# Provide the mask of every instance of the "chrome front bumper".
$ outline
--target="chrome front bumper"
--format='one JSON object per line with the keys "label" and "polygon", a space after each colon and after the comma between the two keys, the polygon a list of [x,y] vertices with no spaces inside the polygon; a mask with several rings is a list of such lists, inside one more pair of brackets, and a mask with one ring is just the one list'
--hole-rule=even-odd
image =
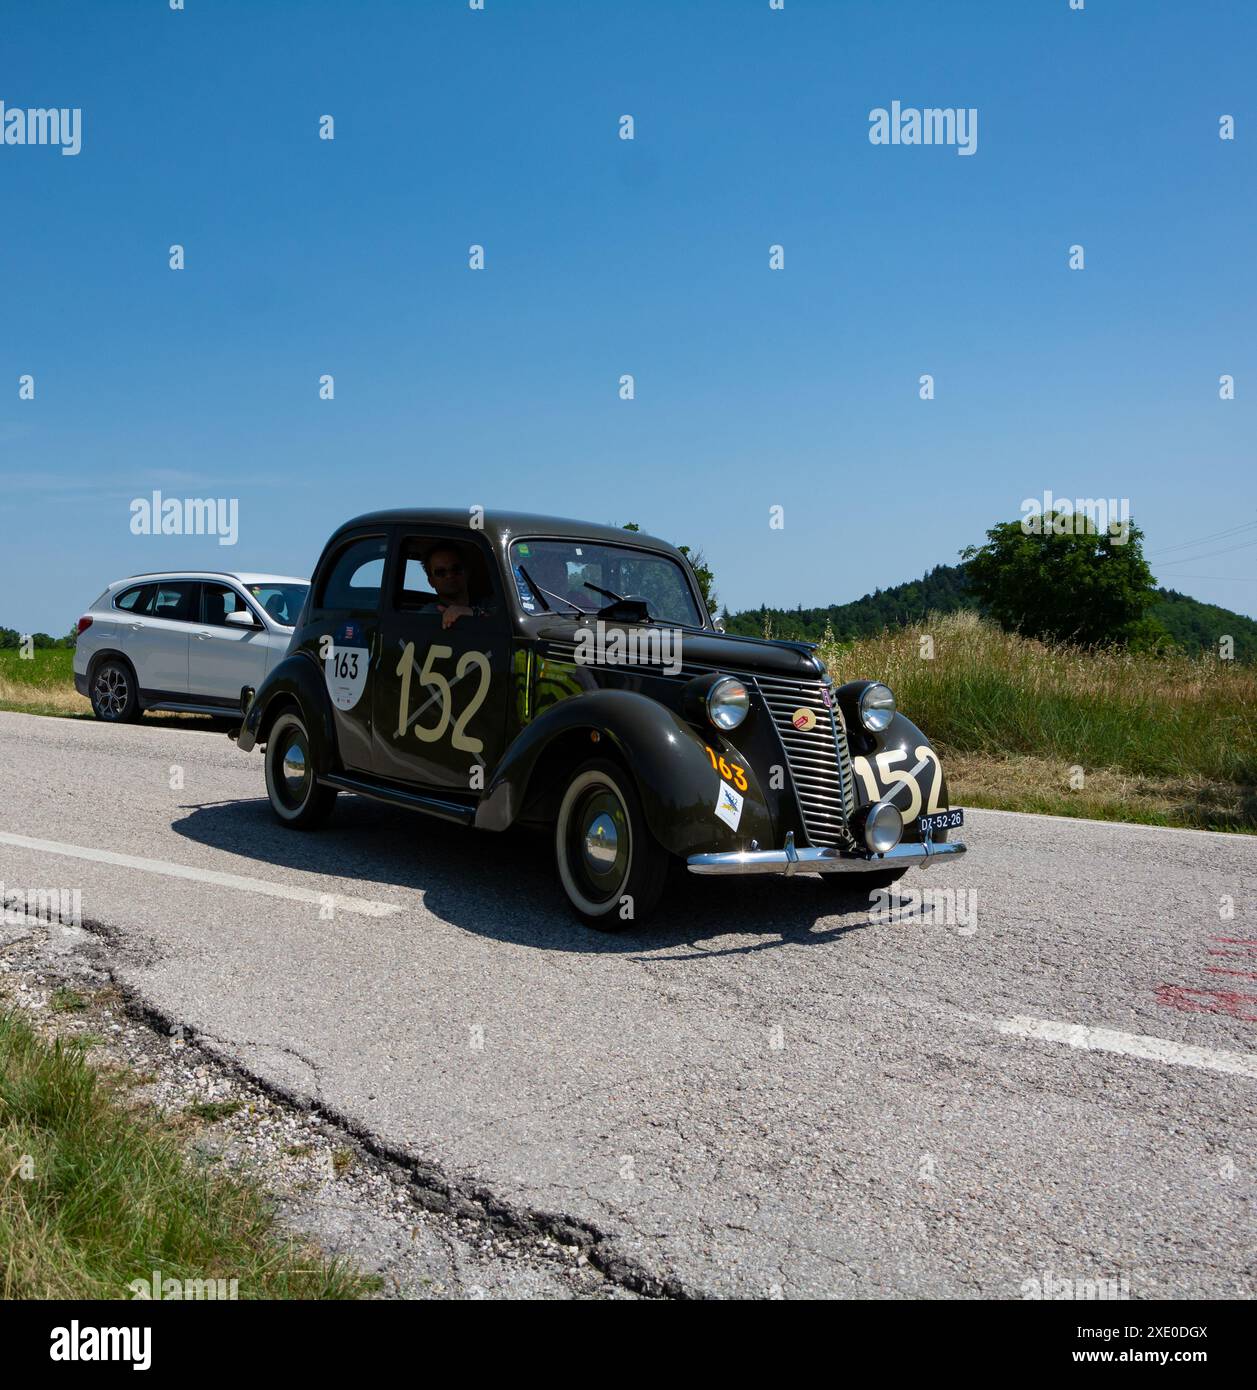
{"label": "chrome front bumper", "polygon": [[865,854],[845,854],[833,847],[796,849],[792,836],[788,835],[784,849],[690,855],[687,861],[689,871],[698,874],[744,875],[748,874],[853,873],[874,872],[904,868],[935,858],[964,854],[967,848],[962,842],[922,843],[902,843],[883,855]]}

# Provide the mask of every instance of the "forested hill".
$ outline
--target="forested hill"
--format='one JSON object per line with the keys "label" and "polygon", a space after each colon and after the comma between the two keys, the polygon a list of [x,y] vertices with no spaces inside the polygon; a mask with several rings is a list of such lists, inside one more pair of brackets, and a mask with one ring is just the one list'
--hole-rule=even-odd
{"label": "forested hill", "polygon": [[979,606],[966,591],[962,566],[938,565],[922,578],[872,593],[850,603],[819,608],[798,608],[790,610],[760,608],[731,615],[725,619],[728,632],[746,635],[763,635],[766,618],[771,619],[773,636],[820,640],[829,624],[838,641],[872,635],[888,627],[895,627],[918,621],[930,612],[947,613],[963,607]]}
{"label": "forested hill", "polygon": [[[877,591],[853,602],[821,608],[754,609],[727,616],[727,631],[747,635],[763,635],[766,618],[771,620],[772,636],[819,641],[829,625],[838,640],[849,640],[922,620],[927,613],[981,607],[965,588],[963,566],[938,565],[919,579]],[[1173,590],[1159,589],[1157,601],[1149,611],[1179,646],[1192,651],[1207,648],[1216,651],[1220,634],[1234,636],[1236,660],[1257,661],[1257,621],[1223,608],[1204,603]]]}

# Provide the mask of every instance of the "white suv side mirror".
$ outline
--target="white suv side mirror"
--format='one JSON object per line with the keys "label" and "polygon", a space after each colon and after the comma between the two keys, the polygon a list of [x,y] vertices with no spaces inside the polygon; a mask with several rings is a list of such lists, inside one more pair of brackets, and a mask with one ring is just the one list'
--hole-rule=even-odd
{"label": "white suv side mirror", "polygon": [[226,623],[254,629],[258,624],[250,611],[243,609],[238,609],[226,615]]}

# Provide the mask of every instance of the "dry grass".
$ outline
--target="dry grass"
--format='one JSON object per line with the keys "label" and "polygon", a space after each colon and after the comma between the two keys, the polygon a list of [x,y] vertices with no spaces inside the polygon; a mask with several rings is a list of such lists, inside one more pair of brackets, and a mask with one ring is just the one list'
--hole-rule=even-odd
{"label": "dry grass", "polygon": [[951,799],[957,805],[1105,820],[1257,833],[1257,798],[1253,789],[1204,779],[1152,778],[1103,767],[1084,774],[1082,787],[1071,787],[1072,768],[1062,762],[1022,755],[1000,758],[982,754],[958,753],[943,746],[940,750],[945,762]]}
{"label": "dry grass", "polygon": [[0,709],[45,715],[91,717],[91,709],[88,699],[79,695],[72,687],[69,691],[55,686],[36,686],[14,683],[0,677]]}

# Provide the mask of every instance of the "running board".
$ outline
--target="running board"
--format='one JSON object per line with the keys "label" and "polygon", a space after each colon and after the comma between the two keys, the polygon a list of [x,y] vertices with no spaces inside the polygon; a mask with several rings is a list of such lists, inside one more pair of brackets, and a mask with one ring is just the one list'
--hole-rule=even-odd
{"label": "running board", "polygon": [[320,783],[392,804],[416,810],[466,826],[473,824],[475,809],[464,804],[445,800],[441,798],[361,780],[340,774],[329,774],[319,779]]}

